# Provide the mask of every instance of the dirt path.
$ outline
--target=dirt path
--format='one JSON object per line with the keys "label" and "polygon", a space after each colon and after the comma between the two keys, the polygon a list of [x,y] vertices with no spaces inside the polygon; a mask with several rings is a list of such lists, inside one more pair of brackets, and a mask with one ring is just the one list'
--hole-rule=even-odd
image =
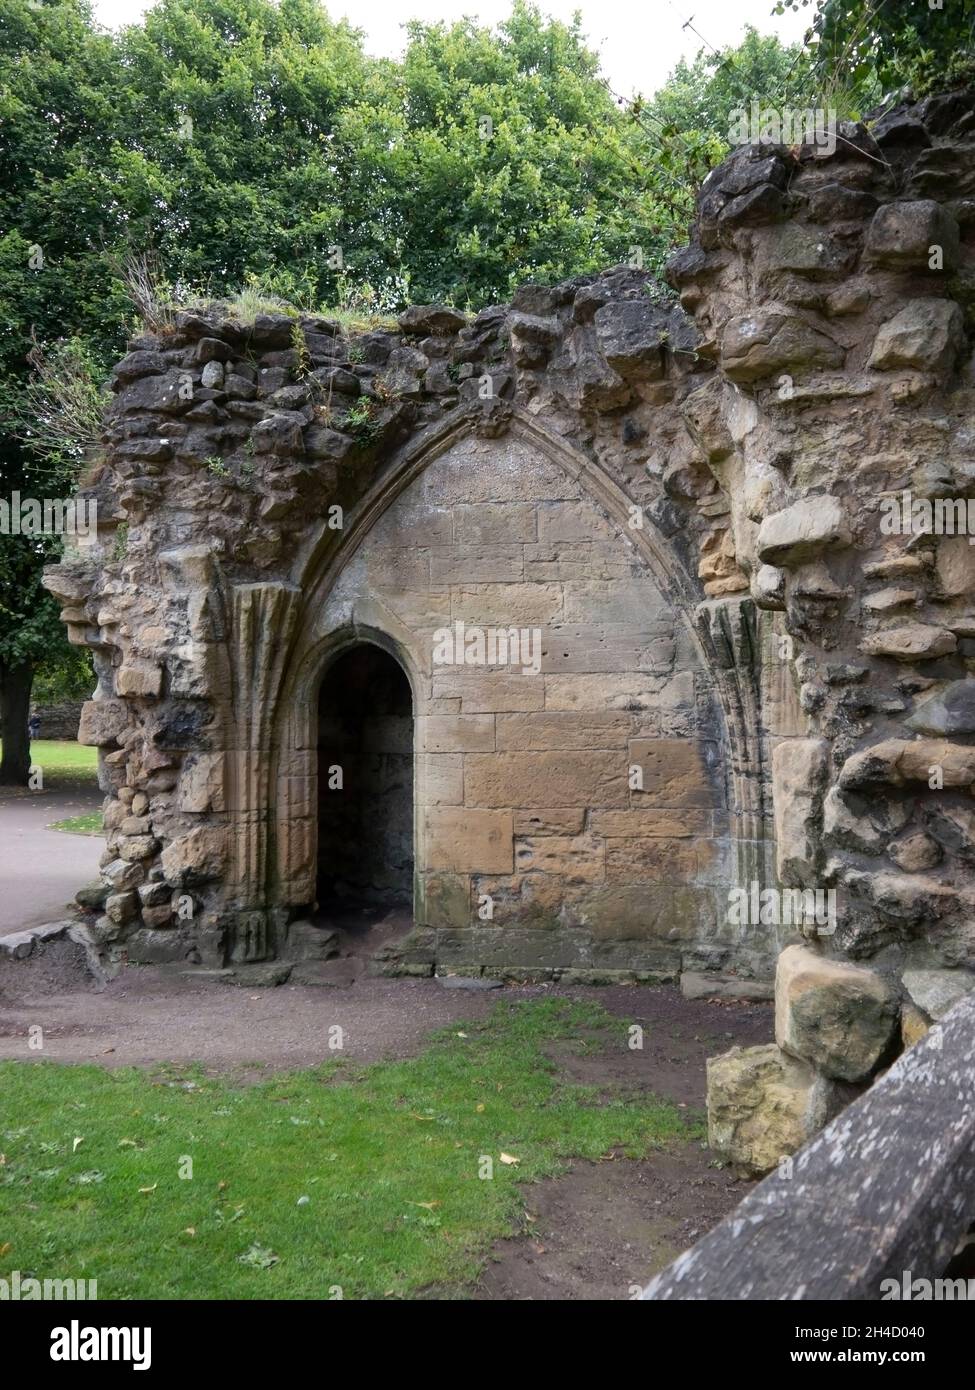
{"label": "dirt path", "polygon": [[[278,1070],[308,1066],[328,1057],[328,1028],[339,1023],[345,1031],[345,1055],[363,1063],[416,1054],[432,1029],[485,1016],[502,993],[446,989],[432,980],[359,980],[344,989],[287,984],[277,988],[238,987],[205,976],[180,974],[175,967],[130,967],[101,993],[92,988],[70,946],[61,942],[30,963],[0,963],[0,1058],[97,1063],[108,1067],[198,1061],[214,1071],[230,1071],[244,1080]],[[621,1300],[705,1232],[739,1201],[744,1192],[698,1143],[690,1143],[639,1162],[616,1157],[597,1164],[578,1162],[561,1178],[525,1186],[526,1233],[498,1243],[474,1297],[483,1300]],[[550,1054],[567,1077],[606,1093],[654,1093],[698,1113],[704,1109],[705,1058],[730,1047],[768,1041],[773,1030],[769,1005],[685,1000],[674,987],[597,989],[507,986],[504,998],[538,998],[556,995],[598,1002],[628,1025],[608,1041],[583,1038],[560,1044]],[[39,1023],[44,1031],[43,1053],[28,1050],[28,1028]],[[641,1025],[643,1048],[627,1047],[628,1027]]]}
{"label": "dirt path", "polygon": [[98,877],[99,859],[105,843],[102,837],[71,834],[46,829],[50,823],[100,810],[104,796],[96,787],[73,790],[0,795],[0,934],[15,933],[33,925],[64,918],[78,888]]}

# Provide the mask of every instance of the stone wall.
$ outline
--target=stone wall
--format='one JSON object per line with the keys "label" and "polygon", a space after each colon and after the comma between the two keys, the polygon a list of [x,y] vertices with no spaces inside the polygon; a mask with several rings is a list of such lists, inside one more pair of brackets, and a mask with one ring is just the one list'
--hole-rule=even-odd
{"label": "stone wall", "polygon": [[46,740],[68,740],[73,741],[77,739],[83,704],[82,700],[64,700],[51,705],[31,704],[31,716],[36,715],[40,720],[39,738]]}
{"label": "stone wall", "polygon": [[[485,310],[471,323],[442,305],[410,309],[396,328],[351,337],[330,320],[271,316],[240,325],[217,305],[209,315],[183,313],[167,331],[137,339],[112,379],[116,397],[89,484],[99,503],[99,541],[50,572],[72,639],[92,646],[100,685],[83,718],[82,739],[99,746],[107,805],[105,871],[113,890],[93,932],[109,953],[239,963],[286,952],[289,924],[314,909],[318,882],[318,690],[324,671],[353,642],[375,642],[393,655],[410,677],[415,717],[416,934],[382,969],[454,966],[551,975],[568,969],[672,979],[682,968],[770,975],[780,934],[728,926],[725,883],[748,866],[765,881],[769,824],[759,651],[765,632],[729,550],[729,504],[675,405],[713,377],[679,308],[652,299],[647,275],[624,267],[553,288],[526,286],[509,306]],[[500,666],[438,659],[438,634],[471,631],[526,634],[531,649]]]}
{"label": "stone wall", "polygon": [[836,930],[784,951],[777,970],[776,1047],[766,1056],[740,1055],[714,1071],[712,1134],[747,1167],[761,1168],[748,1133],[789,1110],[790,1149],[845,1098],[836,1088],[863,1084],[975,983],[972,778],[975,725],[975,557],[970,534],[940,534],[938,511],[973,496],[971,315],[975,261],[975,96],[960,91],[899,109],[872,125],[841,127],[836,152],[767,150],[739,154],[710,176],[701,194],[695,240],[669,270],[703,337],[698,350],[717,365],[694,427],[703,447],[723,451],[716,471],[732,498],[732,549],[759,607],[780,613],[806,727],[775,748],[772,761],[778,872],[784,884],[831,889],[837,894]]}
{"label": "stone wall", "polygon": [[[288,923],[309,909],[317,865],[317,687],[328,661],[355,640],[382,644],[410,674],[417,720],[417,933],[390,968],[615,969],[659,977],[682,970],[767,975],[783,945],[776,1049],[740,1063],[743,1093],[726,1140],[769,1092],[787,1093],[798,1133],[859,1085],[972,980],[975,745],[973,555],[967,537],[885,531],[890,498],[963,499],[973,491],[970,322],[975,211],[975,96],[958,93],[899,109],[872,126],[841,126],[835,149],[742,148],[705,182],[692,241],[669,268],[684,310],[658,298],[644,273],[623,267],[553,287],[530,285],[470,322],[444,306],[415,306],[391,329],[351,337],[331,320],[268,315],[244,326],[221,310],[181,314],[167,332],[137,339],[114,375],[116,398],[90,485],[100,504],[99,542],[50,574],[73,639],[93,646],[101,684],[83,719],[83,738],[101,747],[113,892],[92,931],[106,948],[247,962],[287,950]],[[539,626],[545,651],[539,676],[435,668],[430,645],[447,622]],[[836,892],[835,931],[729,921],[727,890],[755,885]],[[869,1017],[874,1030],[841,1076],[835,1061]],[[485,891],[498,911],[486,922],[476,912]],[[173,897],[191,900],[192,917],[174,918]]]}

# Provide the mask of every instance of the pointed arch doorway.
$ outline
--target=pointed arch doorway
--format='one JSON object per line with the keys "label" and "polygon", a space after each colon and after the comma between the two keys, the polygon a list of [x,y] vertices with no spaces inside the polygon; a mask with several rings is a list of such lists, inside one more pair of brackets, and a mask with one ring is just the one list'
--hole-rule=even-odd
{"label": "pointed arch doorway", "polygon": [[414,868],[414,711],[411,684],[402,666],[386,649],[362,640],[341,650],[326,666],[319,690],[317,736],[318,782],[317,900],[320,919],[367,931],[385,919],[402,928],[412,916]]}

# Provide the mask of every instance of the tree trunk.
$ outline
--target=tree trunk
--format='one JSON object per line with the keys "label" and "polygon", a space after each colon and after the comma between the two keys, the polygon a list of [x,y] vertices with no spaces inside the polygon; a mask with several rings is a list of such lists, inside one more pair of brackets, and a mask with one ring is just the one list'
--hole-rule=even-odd
{"label": "tree trunk", "polygon": [[27,725],[34,668],[28,662],[12,666],[0,664],[0,736],[2,740],[2,757],[0,761],[0,785],[27,786],[30,763],[30,745]]}

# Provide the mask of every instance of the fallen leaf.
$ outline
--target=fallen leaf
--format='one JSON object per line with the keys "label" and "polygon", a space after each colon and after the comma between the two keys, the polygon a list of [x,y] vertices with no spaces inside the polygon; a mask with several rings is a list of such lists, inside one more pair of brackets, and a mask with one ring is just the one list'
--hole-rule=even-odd
{"label": "fallen leaf", "polygon": [[218,1183],[218,1191],[223,1191],[227,1188],[229,1184],[224,1180],[220,1180]]}
{"label": "fallen leaf", "polygon": [[480,1103],[475,1107],[476,1113],[483,1113],[485,1109],[484,1103]]}
{"label": "fallen leaf", "polygon": [[5,1166],[7,1161],[5,1153],[0,1153],[0,1166]]}
{"label": "fallen leaf", "polygon": [[78,1148],[84,1141],[83,1137],[75,1137],[73,1141],[73,1145],[72,1152],[76,1152]]}
{"label": "fallen leaf", "polygon": [[410,1205],[414,1205],[431,1211],[443,1204],[438,1200],[427,1202],[409,1202]]}
{"label": "fallen leaf", "polygon": [[465,1032],[459,1031],[456,1034],[457,1037],[464,1039],[468,1038],[468,1036]]}
{"label": "fallen leaf", "polygon": [[500,1155],[500,1163],[507,1165],[514,1165],[520,1163],[520,1159],[502,1152]]}
{"label": "fallen leaf", "polygon": [[0,1258],[6,1256],[12,1248],[12,1244],[9,1242],[0,1245]]}
{"label": "fallen leaf", "polygon": [[191,1236],[196,1236],[196,1228],[191,1226],[184,1229],[184,1233]]}
{"label": "fallen leaf", "polygon": [[139,1194],[150,1194],[155,1191],[158,1187],[158,1182],[149,1187],[145,1187],[139,1188]]}
{"label": "fallen leaf", "polygon": [[268,1269],[279,1262],[279,1258],[274,1252],[258,1243],[253,1243],[246,1252],[238,1256],[238,1261],[253,1268]]}
{"label": "fallen leaf", "polygon": [[128,1138],[124,1138],[118,1141],[118,1147],[137,1147],[136,1141]]}

